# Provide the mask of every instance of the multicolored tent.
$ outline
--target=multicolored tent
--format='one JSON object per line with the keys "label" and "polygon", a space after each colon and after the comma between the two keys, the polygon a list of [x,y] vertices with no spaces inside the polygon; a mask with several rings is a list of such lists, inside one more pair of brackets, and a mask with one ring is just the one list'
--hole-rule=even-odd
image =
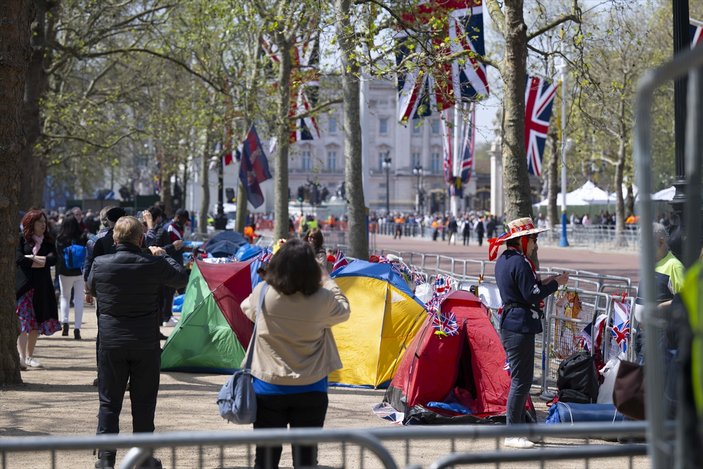
{"label": "multicolored tent", "polygon": [[[493,421],[504,418],[511,378],[505,368],[506,355],[497,333],[488,318],[488,312],[477,297],[466,291],[457,290],[447,294],[440,306],[444,321],[433,321],[432,317],[427,318],[398,367],[396,374],[386,392],[384,400],[396,410],[405,414],[404,423],[469,423]],[[457,325],[452,334],[436,333],[439,323],[448,321]]]}
{"label": "multicolored tent", "polygon": [[252,334],[253,324],[241,311],[240,304],[253,291],[250,272],[250,262],[240,262],[221,264],[214,264],[198,261],[193,266],[186,291],[181,317],[166,343],[161,356],[161,369],[175,371],[230,373],[240,365]]}
{"label": "multicolored tent", "polygon": [[427,315],[422,302],[415,296],[396,267],[387,263],[373,263],[357,260],[333,272],[332,276],[350,301],[351,315],[349,320],[334,327],[333,331],[344,368],[329,375],[330,382],[337,384],[381,387],[391,380],[407,346],[411,342]]}

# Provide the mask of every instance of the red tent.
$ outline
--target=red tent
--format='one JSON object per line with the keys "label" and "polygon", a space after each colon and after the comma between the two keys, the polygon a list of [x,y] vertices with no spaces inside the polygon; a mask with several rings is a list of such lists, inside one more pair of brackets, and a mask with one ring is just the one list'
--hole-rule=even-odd
{"label": "red tent", "polygon": [[[404,423],[421,423],[480,422],[501,420],[505,414],[510,378],[506,369],[506,355],[498,335],[488,318],[488,312],[477,297],[466,291],[454,291],[447,296],[441,304],[442,314],[454,313],[458,329],[458,334],[446,336],[436,334],[429,317],[409,346],[387,391],[384,399],[396,410],[405,414]],[[458,404],[471,410],[469,415],[443,408],[427,407],[428,402],[446,402]],[[452,417],[451,421],[441,417]]]}

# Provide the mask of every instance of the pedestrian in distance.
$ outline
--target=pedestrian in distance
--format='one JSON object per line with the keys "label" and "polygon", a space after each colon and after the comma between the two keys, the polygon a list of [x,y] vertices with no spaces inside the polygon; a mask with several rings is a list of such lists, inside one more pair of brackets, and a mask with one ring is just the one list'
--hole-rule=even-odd
{"label": "pedestrian in distance", "polygon": [[463,244],[464,246],[468,246],[470,242],[472,226],[472,222],[470,219],[466,218],[463,221],[462,234],[463,240]]}
{"label": "pedestrian in distance", "polygon": [[448,237],[448,244],[452,244],[452,241],[456,246],[456,239],[458,231],[458,224],[455,217],[451,216],[447,225]]}
{"label": "pedestrian in distance", "polygon": [[[508,223],[508,233],[498,238],[489,238],[489,260],[495,260],[500,245],[505,244],[506,248],[497,261],[495,267],[496,282],[502,299],[500,322],[501,341],[506,352],[510,370],[511,384],[506,407],[506,425],[526,423],[526,405],[533,379],[535,344],[535,335],[542,332],[542,305],[545,298],[557,291],[559,286],[567,284],[569,277],[567,272],[541,280],[537,274],[533,259],[537,259],[537,235],[546,229],[537,229],[530,217],[516,219]],[[515,448],[529,448],[534,446],[534,442],[522,437],[504,439],[504,446]]]}
{"label": "pedestrian in distance", "polygon": [[[158,299],[164,284],[176,289],[186,286],[188,274],[181,264],[166,255],[162,249],[153,246],[152,250],[165,254],[157,256],[145,253],[141,249],[144,239],[143,224],[134,217],[126,216],[120,218],[115,225],[113,233],[116,253],[100,256],[94,260],[87,287],[97,299],[99,344],[98,357],[98,377],[99,405],[97,434],[119,434],[119,419],[126,388],[129,381],[133,433],[150,433],[154,431],[154,420],[160,377],[160,355]],[[115,466],[116,450],[99,450],[96,468],[111,468]],[[144,467],[162,467],[159,459],[151,458]]]}
{"label": "pedestrian in distance", "polygon": [[[350,313],[349,301],[317,261],[312,246],[295,237],[286,241],[272,257],[265,274],[265,281],[256,286],[251,295],[242,302],[241,309],[249,319],[256,322],[256,332],[251,369],[257,401],[257,413],[254,429],[277,428],[323,427],[328,405],[327,376],[342,366],[331,329],[335,325],[348,320]],[[255,469],[277,469],[283,447],[256,445]],[[293,467],[317,467],[317,447],[313,445],[292,445]],[[257,315],[262,294],[261,308]]]}
{"label": "pedestrian in distance", "polygon": [[485,232],[485,227],[483,218],[482,217],[477,219],[476,223],[474,228],[476,232],[478,244],[480,246],[482,246],[484,236]]}
{"label": "pedestrian in distance", "polygon": [[59,279],[60,289],[60,305],[62,328],[62,336],[69,336],[69,316],[71,301],[71,293],[73,289],[74,316],[74,339],[81,340],[80,330],[82,325],[83,310],[85,294],[84,282],[82,270],[86,256],[87,232],[82,230],[78,221],[70,211],[63,219],[56,241],[56,249],[57,255],[56,272]]}
{"label": "pedestrian in distance", "polygon": [[21,223],[22,230],[16,252],[16,311],[20,324],[20,333],[17,339],[17,347],[21,369],[41,367],[40,362],[33,356],[39,335],[52,335],[61,329],[59,321],[55,294],[51,274],[51,267],[56,264],[56,249],[48,229],[49,225],[46,215],[41,210],[30,210],[24,216]]}

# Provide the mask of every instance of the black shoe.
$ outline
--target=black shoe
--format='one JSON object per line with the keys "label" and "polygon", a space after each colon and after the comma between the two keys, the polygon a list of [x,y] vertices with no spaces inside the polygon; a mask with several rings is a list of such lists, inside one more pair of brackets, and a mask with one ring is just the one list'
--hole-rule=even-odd
{"label": "black shoe", "polygon": [[95,378],[92,383],[92,386],[97,387],[98,385],[98,378]]}
{"label": "black shoe", "polygon": [[74,339],[77,340],[81,340],[82,338],[79,329],[74,329]]}
{"label": "black shoe", "polygon": [[105,459],[98,459],[95,463],[94,467],[97,469],[114,469],[115,464],[115,460],[113,459],[107,458]]}
{"label": "black shoe", "polygon": [[62,336],[68,336],[69,334],[69,327],[68,323],[64,323],[63,326],[62,332]]}
{"label": "black shoe", "polygon": [[162,469],[163,467],[161,462],[158,458],[150,457],[145,463],[139,466],[138,465],[138,469]]}

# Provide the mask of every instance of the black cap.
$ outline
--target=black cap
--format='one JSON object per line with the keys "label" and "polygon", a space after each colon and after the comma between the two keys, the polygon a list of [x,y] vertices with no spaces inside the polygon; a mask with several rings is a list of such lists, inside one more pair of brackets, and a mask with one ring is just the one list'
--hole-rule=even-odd
{"label": "black cap", "polygon": [[113,223],[117,222],[119,218],[120,218],[127,215],[124,209],[120,207],[115,207],[107,211],[106,216],[107,220]]}

